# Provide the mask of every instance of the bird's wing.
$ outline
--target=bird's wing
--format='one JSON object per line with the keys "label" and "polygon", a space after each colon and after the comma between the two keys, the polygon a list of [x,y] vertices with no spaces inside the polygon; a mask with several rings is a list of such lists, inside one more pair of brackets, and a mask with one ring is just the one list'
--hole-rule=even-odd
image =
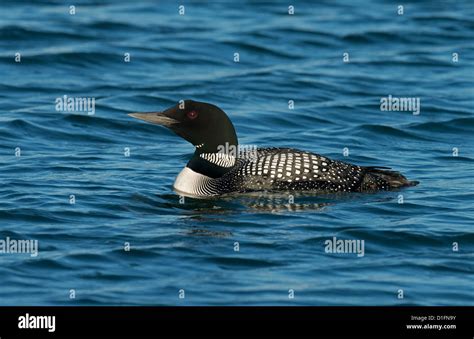
{"label": "bird's wing", "polygon": [[366,171],[363,167],[358,166],[330,159],[321,155],[289,148],[265,148],[258,149],[254,158],[249,158],[241,168],[241,173],[246,176],[258,175],[271,180],[275,188],[304,189],[313,189],[333,191],[352,191],[357,190],[361,183]]}

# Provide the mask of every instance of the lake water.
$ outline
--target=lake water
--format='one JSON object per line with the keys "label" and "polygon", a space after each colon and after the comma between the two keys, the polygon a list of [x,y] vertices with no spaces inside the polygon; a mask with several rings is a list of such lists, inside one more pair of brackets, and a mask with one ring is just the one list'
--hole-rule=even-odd
{"label": "lake water", "polygon": [[[288,15],[288,2],[182,2],[184,15],[179,14],[181,3],[144,1],[77,1],[74,15],[63,1],[1,1],[0,9],[0,240],[38,240],[39,255],[0,253],[0,305],[474,305],[474,189],[473,185],[474,85],[474,3],[470,1],[418,1],[405,5],[400,16],[398,4],[390,1],[350,1],[293,2],[295,15]],[[173,181],[194,151],[191,145],[165,129],[132,119],[127,112],[160,110],[175,104],[181,98],[214,103],[227,112],[235,125],[241,144],[299,148],[363,166],[388,166],[421,183],[415,187],[394,192],[321,196],[256,194],[209,200],[185,199],[184,204],[172,189]],[[65,96],[95,98],[95,113],[56,111],[56,99]],[[333,239],[364,240],[364,255],[325,252],[325,241]],[[380,99],[388,96],[420,99],[420,112],[381,110]]]}

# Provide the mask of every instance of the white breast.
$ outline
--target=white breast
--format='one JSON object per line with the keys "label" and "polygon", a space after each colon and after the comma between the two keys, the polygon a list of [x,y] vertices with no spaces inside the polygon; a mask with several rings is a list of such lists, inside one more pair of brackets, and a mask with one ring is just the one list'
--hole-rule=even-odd
{"label": "white breast", "polygon": [[211,183],[214,179],[196,172],[187,167],[184,167],[177,177],[175,181],[173,186],[175,190],[179,193],[184,195],[197,196],[207,196],[214,195],[210,192],[209,187]]}

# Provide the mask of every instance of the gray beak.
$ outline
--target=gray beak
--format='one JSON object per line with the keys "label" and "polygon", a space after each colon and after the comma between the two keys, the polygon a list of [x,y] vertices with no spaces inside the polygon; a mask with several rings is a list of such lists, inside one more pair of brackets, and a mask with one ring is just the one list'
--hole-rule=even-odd
{"label": "gray beak", "polygon": [[171,125],[179,123],[179,121],[164,115],[162,112],[148,112],[146,113],[134,113],[128,114],[129,116],[148,122],[160,125],[167,127],[170,127]]}

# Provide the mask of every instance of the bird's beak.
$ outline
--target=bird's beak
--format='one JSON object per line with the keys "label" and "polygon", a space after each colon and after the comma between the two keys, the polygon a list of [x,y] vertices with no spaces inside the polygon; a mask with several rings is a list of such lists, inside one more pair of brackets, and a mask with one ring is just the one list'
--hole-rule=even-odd
{"label": "bird's beak", "polygon": [[169,127],[175,124],[179,123],[179,121],[174,119],[167,116],[162,112],[148,112],[144,113],[134,113],[128,114],[129,116],[152,123],[160,125],[167,127]]}

